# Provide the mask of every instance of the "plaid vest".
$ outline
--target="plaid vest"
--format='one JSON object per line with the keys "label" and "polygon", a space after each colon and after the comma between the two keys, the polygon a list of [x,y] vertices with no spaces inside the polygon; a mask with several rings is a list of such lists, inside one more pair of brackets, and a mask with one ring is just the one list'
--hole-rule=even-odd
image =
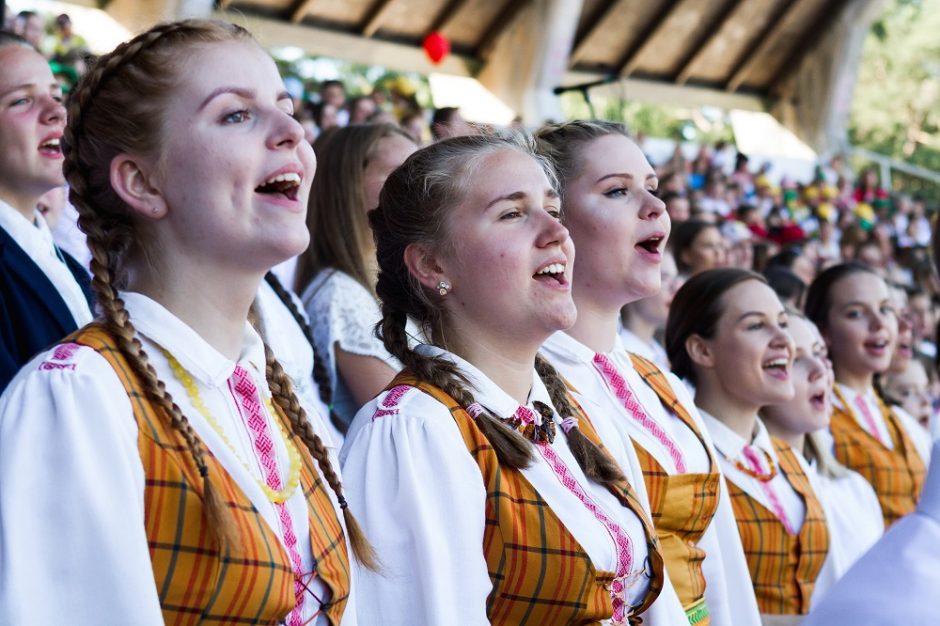
{"label": "plaid vest", "polygon": [[893,413],[879,398],[878,403],[894,445],[894,449],[889,449],[860,425],[837,388],[837,394],[844,407],[834,407],[830,427],[834,442],[834,455],[839,462],[862,475],[872,485],[880,503],[886,529],[899,518],[914,511],[921,492],[926,472],[924,463],[904,429]]}
{"label": "plaid vest", "polygon": [[[479,466],[487,493],[483,550],[493,587],[487,599],[487,615],[491,624],[510,626],[529,624],[540,626],[570,624],[597,624],[612,617],[613,610],[610,589],[615,573],[596,570],[589,556],[521,472],[500,466],[495,451],[466,410],[440,388],[421,382],[403,372],[388,387],[406,385],[416,387],[448,407],[470,453]],[[629,624],[641,624],[640,614],[648,608],[658,596],[663,584],[663,562],[654,532],[639,501],[627,481],[612,494],[643,521],[650,558],[651,581],[649,591],[641,603],[629,613]],[[583,414],[579,416],[583,434],[600,447],[596,433]]]}
{"label": "plaid vest", "polygon": [[704,599],[706,581],[701,567],[706,554],[697,544],[707,529],[717,509],[719,500],[720,474],[716,461],[693,419],[679,401],[665,376],[657,366],[641,356],[630,354],[633,366],[643,379],[655,392],[666,409],[679,417],[685,425],[693,431],[704,447],[710,460],[711,473],[669,474],[647,450],[634,441],[634,445],[648,491],[654,525],[661,544],[667,571],[692,625],[707,626],[710,622],[708,609]]}
{"label": "plaid vest", "polygon": [[[138,428],[138,446],[145,476],[144,506],[146,531],[155,580],[164,620],[168,624],[275,624],[282,621],[294,606],[294,573],[286,550],[251,502],[204,444],[204,453],[212,483],[227,504],[231,520],[241,539],[240,546],[221,555],[203,511],[202,480],[185,442],[163,413],[146,395],[139,379],[111,335],[100,326],[91,324],[65,339],[94,349],[108,361],[126,389]],[[301,485],[307,497],[312,548],[316,573],[333,593],[331,603],[323,609],[332,624],[339,624],[349,596],[350,565],[343,530],[324,483],[303,442],[295,441],[302,458]]]}
{"label": "plaid vest", "polygon": [[760,613],[770,614],[808,614],[816,579],[828,553],[829,537],[825,516],[822,507],[793,451],[782,441],[772,438],[779,461],[780,470],[805,503],[806,513],[802,527],[797,535],[789,535],[775,514],[731,481],[727,481],[731,501],[748,564]]}

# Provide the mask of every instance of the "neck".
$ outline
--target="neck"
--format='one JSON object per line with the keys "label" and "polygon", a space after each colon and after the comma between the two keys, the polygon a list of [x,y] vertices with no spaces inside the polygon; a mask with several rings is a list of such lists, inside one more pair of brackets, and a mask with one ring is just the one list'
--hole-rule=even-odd
{"label": "neck", "polygon": [[613,350],[615,346],[620,312],[618,308],[603,307],[579,298],[575,292],[575,302],[578,312],[575,324],[565,332],[595,352],[607,353]]}
{"label": "neck", "polygon": [[801,454],[805,454],[805,450],[806,434],[802,432],[794,432],[780,428],[776,421],[771,419],[763,419],[764,423],[768,431],[771,435],[784,441],[794,450]]}
{"label": "neck", "polygon": [[656,335],[657,325],[652,323],[638,315],[630,315],[628,314],[623,316],[624,326],[646,343],[651,343]]}
{"label": "neck", "polygon": [[846,369],[835,366],[835,378],[836,382],[845,386],[858,393],[865,393],[871,389],[873,385],[874,374],[870,372],[853,372]]}
{"label": "neck", "polygon": [[32,194],[17,194],[4,191],[0,196],[0,200],[8,204],[26,219],[32,223],[34,221],[37,204],[40,197]]}
{"label": "neck", "polygon": [[535,345],[511,345],[501,341],[487,341],[475,333],[461,332],[457,329],[451,328],[447,338],[447,348],[477,368],[521,405],[527,404],[531,388],[535,357],[540,343]]}
{"label": "neck", "polygon": [[256,296],[262,276],[241,276],[237,278],[228,273],[224,276],[214,274],[211,270],[193,271],[190,267],[185,271],[178,271],[168,268],[158,268],[142,263],[141,268],[132,275],[129,285],[130,290],[144,294],[159,303],[189,326],[224,356],[236,361],[241,353],[244,335],[244,327],[250,307]]}
{"label": "neck", "polygon": [[758,411],[760,407],[739,402],[717,389],[715,385],[707,384],[701,384],[696,387],[695,404],[702,409],[726,425],[748,443],[753,441]]}

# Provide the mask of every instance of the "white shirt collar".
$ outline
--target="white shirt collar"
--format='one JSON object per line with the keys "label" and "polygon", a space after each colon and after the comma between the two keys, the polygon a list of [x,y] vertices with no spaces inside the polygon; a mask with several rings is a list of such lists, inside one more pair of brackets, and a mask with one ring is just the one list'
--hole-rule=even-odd
{"label": "white shirt collar", "polygon": [[[592,364],[596,353],[591,349],[564,331],[557,331],[544,343],[557,355],[576,363],[585,363]],[[615,355],[620,354],[628,358],[628,352],[619,334],[614,337],[613,349],[609,352],[603,354],[609,358],[614,358]]]}
{"label": "white shirt collar", "polygon": [[[233,374],[236,363],[219,352],[190,327],[159,303],[142,294],[122,291],[121,296],[129,313],[132,323],[139,332],[162,348],[170,352],[193,377],[204,384],[215,387],[225,383]],[[238,363],[248,364],[264,378],[265,359],[263,343],[260,337],[246,320],[243,344]]]}
{"label": "white shirt collar", "polygon": [[[419,344],[414,349],[423,356],[431,356],[442,357],[452,361],[467,378],[471,385],[475,401],[500,418],[510,418],[520,406],[518,402],[477,368],[457,355],[435,346],[427,344]],[[533,368],[532,377],[532,384],[526,405],[530,407],[534,401],[540,401],[555,410],[549,394],[544,384]],[[536,423],[541,423],[541,415],[536,410]]]}
{"label": "white shirt collar", "polygon": [[22,247],[28,250],[33,245],[39,245],[54,251],[54,243],[51,232],[44,218],[38,210],[34,211],[33,221],[29,220],[21,213],[4,201],[0,199],[0,226]]}
{"label": "white shirt collar", "polygon": [[769,433],[759,417],[755,423],[755,435],[753,441],[748,442],[724,423],[698,406],[698,411],[703,418],[707,426],[715,447],[728,459],[742,458],[742,452],[745,445],[749,444],[777,459]]}

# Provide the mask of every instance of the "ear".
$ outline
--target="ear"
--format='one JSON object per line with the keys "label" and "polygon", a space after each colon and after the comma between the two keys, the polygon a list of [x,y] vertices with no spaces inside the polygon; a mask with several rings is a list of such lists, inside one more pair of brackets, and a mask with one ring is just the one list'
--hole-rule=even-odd
{"label": "ear", "polygon": [[153,186],[149,173],[152,169],[141,159],[125,154],[119,154],[112,159],[110,170],[110,180],[112,187],[120,198],[139,216],[151,219],[158,219],[164,216],[167,212],[166,202],[157,188]]}
{"label": "ear", "polygon": [[707,340],[696,334],[693,334],[686,339],[685,346],[687,353],[694,364],[706,368],[714,367],[715,363],[715,356],[711,346]]}
{"label": "ear", "polygon": [[439,281],[449,282],[437,255],[424,245],[412,243],[408,245],[404,252],[404,261],[411,274],[417,278],[421,285],[430,290],[437,290]]}

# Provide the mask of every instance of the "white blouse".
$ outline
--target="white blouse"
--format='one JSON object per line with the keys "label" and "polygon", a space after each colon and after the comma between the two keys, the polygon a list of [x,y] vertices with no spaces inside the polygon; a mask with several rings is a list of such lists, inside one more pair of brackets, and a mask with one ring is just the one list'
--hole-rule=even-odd
{"label": "white blouse", "polygon": [[624,348],[629,352],[637,354],[651,361],[665,371],[670,371],[670,366],[667,354],[662,345],[654,338],[647,342],[642,339],[637,335],[625,326],[621,325],[619,331],[619,338],[622,343]]}
{"label": "white blouse", "polygon": [[[815,607],[831,588],[866,551],[880,539],[884,531],[882,510],[872,487],[862,476],[851,470],[847,470],[847,475],[841,478],[827,476],[820,472],[818,463],[804,463],[804,468],[824,511],[829,532],[829,550],[823,566],[817,578],[810,606]],[[796,454],[802,463],[802,454]]]}
{"label": "white blouse", "polygon": [[[578,398],[590,398],[599,408],[588,412],[601,439],[624,469],[637,466],[636,476],[629,476],[632,484],[643,483],[632,441],[637,441],[670,475],[678,472],[667,448],[628,412],[593,363],[595,352],[566,333],[557,332],[542,346],[542,352],[577,391]],[[754,594],[739,591],[751,589],[751,580],[726,485],[722,485],[716,513],[698,545],[707,553],[702,567],[707,582],[705,595],[713,624],[760,625],[760,618]],[[633,366],[627,350],[618,338],[613,351],[604,355],[612,362],[650,418],[675,442],[683,454],[687,471],[701,473],[710,472],[708,452],[694,432],[676,415],[665,408],[653,389],[645,383]],[[684,385],[671,373],[664,372],[680,403],[686,408],[710,448],[711,444],[709,433]],[[622,447],[611,445],[613,441],[625,443]]]}
{"label": "white blouse", "polygon": [[[359,616],[364,624],[410,624],[460,625],[487,624],[486,599],[492,588],[483,549],[486,490],[480,470],[468,450],[447,407],[418,389],[410,389],[397,402],[394,412],[376,411],[385,405],[386,392],[362,408],[350,428],[341,454],[350,505],[382,560],[385,575],[360,572]],[[551,464],[541,454],[534,454],[531,466],[521,471],[591,558],[597,570],[617,571],[618,553],[607,528],[562,481]],[[548,448],[566,467],[588,497],[632,539],[632,565],[634,573],[642,570],[648,551],[642,522],[603,486],[588,480],[575,460],[559,427],[554,443]],[[475,400],[499,417],[511,417],[520,405],[475,367],[454,354],[423,344],[416,348],[424,355],[438,355],[453,361],[470,380]],[[537,401],[553,406],[545,386],[534,371],[528,407]],[[627,592],[627,604],[633,604],[647,592],[648,580],[641,575]],[[671,586],[665,596],[676,601]]]}
{"label": "white blouse", "polygon": [[375,326],[382,319],[379,304],[371,293],[352,277],[338,270],[328,269],[318,273],[304,291],[301,298],[312,323],[316,350],[325,360],[332,381],[334,410],[345,423],[350,423],[360,407],[353,397],[348,387],[337,372],[335,353],[337,347],[351,354],[373,357],[387,364],[396,372],[402,368],[401,363],[386,350],[381,340],[375,336]]}
{"label": "white blouse", "polygon": [[[80,347],[64,358],[55,359],[51,350],[37,357],[21,370],[0,399],[0,476],[4,476],[0,497],[0,624],[36,623],[113,624],[157,625],[163,623],[144,527],[144,472],[138,449],[138,429],[126,391],[109,363],[91,348]],[[259,486],[264,477],[253,450],[249,432],[227,383],[237,364],[246,370],[263,396],[270,396],[264,375],[265,354],[258,334],[246,323],[243,348],[237,363],[220,354],[192,329],[152,299],[137,293],[122,293],[122,298],[155,370],[201,439],[246,495],[275,534],[284,542],[277,511]],[[287,501],[304,572],[313,568],[306,501],[300,488]],[[202,400],[229,440],[228,445],[192,404],[188,394],[169,366],[161,348],[172,354],[195,381]],[[289,459],[282,436],[273,436],[279,470],[286,477]],[[304,602],[304,617],[312,617],[319,606],[315,601]],[[344,624],[355,622],[354,595],[345,614]],[[317,578],[311,583],[317,596],[330,593]],[[334,494],[327,489],[341,523],[342,519]],[[271,433],[278,430],[265,410]],[[314,623],[327,624],[322,615]],[[40,366],[54,361],[54,368]]]}
{"label": "white blouse", "polygon": [[6,231],[45,274],[62,298],[73,317],[77,327],[81,327],[93,320],[93,314],[84,293],[72,274],[54,241],[45,219],[37,210],[32,223],[11,206],[0,200],[0,227]]}
{"label": "white blouse", "polygon": [[715,446],[718,451],[722,469],[728,481],[732,482],[769,511],[777,515],[778,509],[768,492],[773,493],[787,522],[795,533],[800,533],[806,514],[806,506],[802,497],[796,492],[780,469],[780,463],[769,433],[759,417],[756,421],[754,438],[750,445],[758,449],[762,474],[771,470],[767,465],[768,455],[776,471],[775,476],[767,482],[763,482],[736,467],[736,461],[748,466],[743,450],[747,442],[722,422],[700,408],[699,410],[708,428]]}

